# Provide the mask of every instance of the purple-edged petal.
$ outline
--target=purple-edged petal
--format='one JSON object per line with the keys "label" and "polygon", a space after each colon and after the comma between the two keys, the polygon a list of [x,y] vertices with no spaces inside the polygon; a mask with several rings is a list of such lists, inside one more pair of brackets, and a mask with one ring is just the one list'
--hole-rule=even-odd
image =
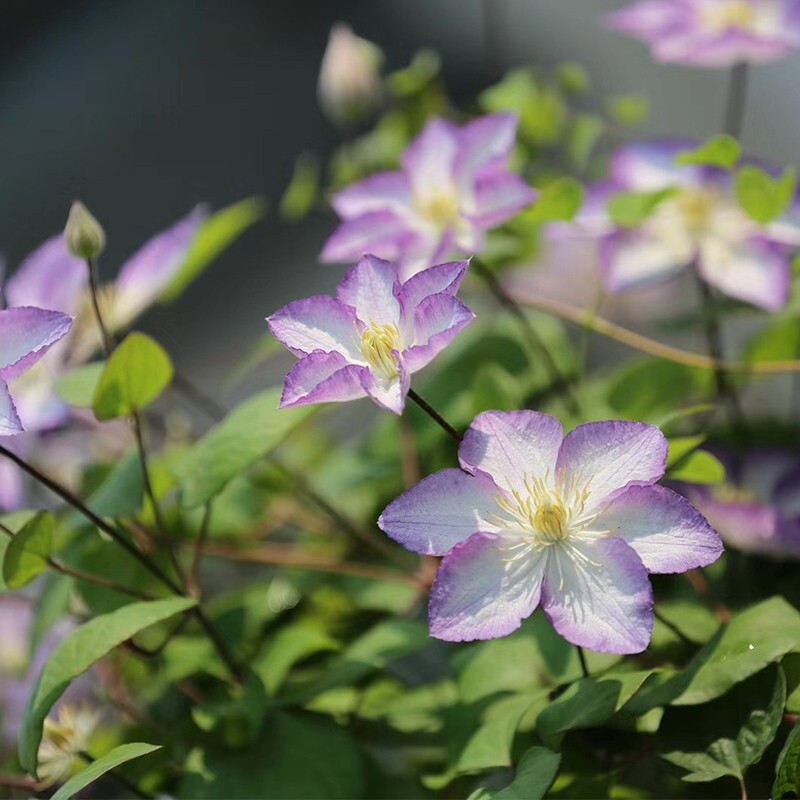
{"label": "purple-edged petal", "polygon": [[653,192],[689,181],[693,177],[699,175],[698,168],[675,165],[675,158],[680,152],[694,149],[698,144],[690,139],[659,139],[634,143],[621,147],[614,152],[611,162],[611,178],[622,188],[642,192]]}
{"label": "purple-edged petal", "polygon": [[339,353],[314,352],[304,357],[294,365],[285,378],[281,407],[289,407],[314,403],[347,401],[363,397],[367,394],[362,385],[361,374],[366,368],[352,365]]}
{"label": "purple-edged petal", "polygon": [[325,352],[339,352],[358,362],[362,360],[354,342],[357,335],[356,321],[352,311],[337,299],[332,297],[323,295],[295,301],[281,309],[267,319],[268,324],[273,335],[290,350],[298,356],[306,355],[318,350]]}
{"label": "purple-edged petal", "polygon": [[368,325],[372,322],[387,324],[398,324],[400,320],[400,303],[396,296],[400,290],[400,284],[396,267],[393,263],[369,254],[362,257],[355,266],[348,271],[338,287],[337,296],[341,302],[354,308],[356,316],[360,321]]}
{"label": "purple-edged petal", "polygon": [[412,202],[411,190],[407,176],[400,171],[378,173],[340,191],[332,198],[332,206],[342,218],[349,219],[371,212],[388,210],[400,215],[409,212]]}
{"label": "purple-edged petal", "polygon": [[9,306],[32,306],[59,311],[73,315],[79,312],[88,278],[88,273],[86,263],[72,256],[68,251],[63,233],[59,233],[45,242],[24,260],[7,283],[4,290]]}
{"label": "purple-edged petal", "polygon": [[369,369],[365,369],[360,372],[360,377],[362,385],[367,394],[380,406],[398,415],[402,413],[405,405],[405,401],[410,385],[410,374],[400,358],[400,354],[393,350],[398,370],[397,377],[389,379],[375,373]]}
{"label": "purple-edged petal", "polygon": [[472,202],[463,210],[473,223],[485,229],[499,224],[533,203],[537,196],[537,192],[518,176],[509,172],[501,171],[479,177],[476,183]]}
{"label": "purple-edged petal", "polygon": [[22,432],[23,428],[7,386],[6,382],[0,377],[0,436],[15,435]]}
{"label": "purple-edged petal", "polygon": [[765,242],[757,240],[745,243],[725,241],[720,238],[709,238],[701,243],[698,269],[705,280],[724,293],[769,311],[774,311],[784,306],[788,298],[791,276],[791,268],[787,257],[782,248],[772,247]]}
{"label": "purple-edged petal", "polygon": [[541,595],[542,609],[557,631],[571,643],[599,652],[626,654],[642,652],[649,645],[653,624],[653,596],[646,569],[635,551],[621,539],[609,537],[590,542],[577,542],[572,546],[575,552],[559,547],[551,547]]}
{"label": "purple-edged petal", "polygon": [[72,323],[72,318],[60,312],[31,307],[16,307],[0,311],[0,377],[7,381],[13,380],[39,360],[51,346],[66,335]]}
{"label": "purple-edged petal", "polygon": [[523,619],[531,615],[539,603],[546,556],[537,555],[515,560],[509,560],[508,541],[495,534],[479,533],[454,548],[442,561],[431,592],[429,614],[430,632],[434,637],[449,641],[466,641],[490,639],[508,635],[519,628]]}
{"label": "purple-edged petal", "polygon": [[326,242],[320,256],[322,261],[328,263],[354,262],[366,253],[371,253],[380,257],[396,261],[415,239],[417,234],[409,230],[407,222],[397,215],[388,211],[376,211],[343,221]]}
{"label": "purple-edged petal", "polygon": [[605,15],[605,20],[609,27],[635,35],[642,36],[649,36],[664,30],[676,22],[676,16],[679,12],[679,5],[672,0],[645,0],[622,9]]}
{"label": "purple-edged petal", "polygon": [[677,573],[709,565],[718,559],[723,550],[720,537],[698,510],[683,497],[662,486],[654,485],[642,487],[633,486],[616,498],[609,508],[591,526],[599,530],[607,530],[628,543],[637,553],[648,571],[654,573]]}
{"label": "purple-edged petal", "polygon": [[403,283],[398,297],[408,318],[413,320],[414,313],[417,307],[426,297],[436,294],[444,293],[455,295],[463,280],[469,265],[469,261],[453,261],[435,265],[416,274]]}
{"label": "purple-edged petal", "polygon": [[394,500],[384,511],[378,521],[379,528],[412,552],[430,555],[443,555],[481,530],[486,530],[487,520],[496,506],[494,497],[498,490],[494,483],[484,475],[473,476],[452,467],[430,475]]}
{"label": "purple-edged petal", "polygon": [[631,486],[641,486],[653,484],[663,476],[666,466],[668,443],[662,432],[656,426],[634,421],[605,421],[587,423],[576,427],[565,437],[558,456],[557,471],[564,470],[566,475],[581,475],[588,483],[587,513],[596,510]]}
{"label": "purple-edged petal", "polygon": [[474,313],[459,300],[449,294],[439,294],[428,297],[417,307],[414,320],[414,345],[402,354],[409,372],[413,373],[424,367],[456,337],[475,317]]}
{"label": "purple-edged petal", "polygon": [[208,210],[203,206],[199,206],[178,222],[150,239],[121,267],[115,286],[115,294],[111,324],[117,329],[128,325],[149,306],[156,301],[173,279],[183,264],[200,227],[208,216]]}
{"label": "purple-edged petal", "polygon": [[679,249],[666,247],[663,241],[641,230],[631,231],[618,231],[604,238],[600,245],[599,258],[605,287],[609,292],[614,293],[643,286],[672,277],[686,267],[693,257],[694,249],[692,242],[686,239]]}
{"label": "purple-edged petal", "polygon": [[518,122],[517,114],[510,113],[497,113],[483,116],[462,127],[458,133],[458,153],[454,165],[454,173],[458,184],[462,191],[468,192],[479,173],[503,168],[506,161],[510,155],[515,141]]}
{"label": "purple-edged petal", "polygon": [[473,420],[459,448],[459,460],[464,469],[471,472],[478,470],[491,476],[502,489],[513,488],[528,493],[524,482],[526,475],[543,478],[548,471],[553,476],[563,437],[563,428],[559,420],[546,414],[533,411],[518,411],[508,412],[488,411],[480,414]]}
{"label": "purple-edged petal", "polygon": [[459,129],[445,120],[435,118],[428,121],[421,133],[412,141],[403,154],[402,161],[404,170],[409,180],[412,194],[417,202],[435,197],[452,187],[454,166],[459,150]]}

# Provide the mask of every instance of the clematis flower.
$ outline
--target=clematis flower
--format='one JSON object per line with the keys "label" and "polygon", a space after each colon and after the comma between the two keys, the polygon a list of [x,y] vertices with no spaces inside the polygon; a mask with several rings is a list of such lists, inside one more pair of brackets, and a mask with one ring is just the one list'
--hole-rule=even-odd
{"label": "clematis flower", "polygon": [[50,347],[66,335],[72,323],[72,317],[62,313],[33,307],[18,307],[0,311],[0,435],[13,435],[22,431],[23,427],[8,388],[7,382],[15,379],[35,364],[47,351]]}
{"label": "clematis flower", "polygon": [[[606,289],[613,293],[669,278],[694,265],[704,280],[727,295],[770,311],[781,308],[787,300],[791,274],[789,255],[792,249],[800,246],[800,226],[789,216],[763,226],[750,218],[739,205],[734,195],[731,174],[721,169],[695,166],[675,166],[674,159],[679,152],[694,149],[692,141],[643,141],[622,148],[613,155],[610,180],[594,189],[586,206],[576,221],[576,229],[600,237],[600,262]],[[605,203],[611,193],[626,192],[656,193],[662,190],[672,190],[638,226],[630,228],[616,226],[605,211]]]}
{"label": "clematis flower", "polygon": [[737,549],[777,558],[800,559],[800,460],[797,455],[779,451],[759,449],[734,459],[721,453],[716,454],[726,463],[727,482],[720,485],[684,485],[681,490],[703,513],[716,528],[727,545]]}
{"label": "clematis flower", "polygon": [[510,635],[539,605],[556,630],[570,642],[598,651],[622,654],[642,652],[649,644],[653,623],[653,594],[647,574],[680,572],[713,563],[723,550],[718,534],[685,498],[655,483],[664,475],[668,443],[658,428],[638,422],[611,421],[583,424],[565,436],[559,420],[534,411],[503,412],[489,411],[477,416],[460,445],[459,460],[463,470],[447,469],[431,475],[391,503],[378,520],[382,530],[409,550],[443,557],[430,597],[430,630],[434,637],[457,642]]}
{"label": "clematis flower", "polygon": [[650,43],[653,57],[657,60],[712,68],[729,67],[740,62],[762,63],[781,58],[800,46],[800,2],[796,0],[643,0],[605,17],[610,26]]}
{"label": "clematis flower", "polygon": [[379,405],[398,414],[402,412],[410,382],[410,375],[428,364],[475,316],[455,295],[468,267],[468,262],[450,262],[431,267],[402,282],[396,265],[367,254],[346,275],[338,287],[336,297],[319,296],[293,302],[267,319],[273,335],[300,359],[286,376],[281,408],[321,402],[338,402],[369,396]]}
{"label": "clematis flower", "polygon": [[533,202],[537,193],[520,178],[505,167],[515,141],[517,122],[516,115],[503,113],[485,116],[461,127],[441,119],[431,119],[403,154],[401,170],[376,174],[339,192],[333,199],[333,207],[344,221],[325,244],[321,257],[325,262],[351,262],[368,252],[399,264],[401,279],[406,280],[428,265],[438,263],[453,254],[472,255],[485,249],[485,231],[499,224]]}

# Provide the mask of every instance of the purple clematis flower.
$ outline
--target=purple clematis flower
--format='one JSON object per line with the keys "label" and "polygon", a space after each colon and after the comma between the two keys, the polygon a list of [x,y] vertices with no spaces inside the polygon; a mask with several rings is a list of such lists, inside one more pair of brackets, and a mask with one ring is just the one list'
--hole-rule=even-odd
{"label": "purple clematis flower", "polygon": [[[750,218],[738,204],[733,191],[733,179],[729,172],[717,168],[674,165],[675,155],[696,146],[690,141],[655,141],[638,143],[621,148],[613,155],[610,180],[594,188],[574,227],[600,237],[600,262],[606,289],[613,293],[671,277],[694,265],[703,279],[727,295],[771,311],[784,306],[788,296],[791,273],[789,256],[792,249],[800,246],[800,225],[788,215],[767,225],[761,225]],[[606,213],[605,204],[611,194],[622,192],[654,193],[666,189],[673,189],[636,228],[617,227]]]}
{"label": "purple clematis flower", "polygon": [[690,484],[682,486],[681,490],[703,513],[716,528],[727,545],[741,550],[779,558],[800,559],[800,461],[796,454],[771,450],[756,450],[736,459],[718,453],[727,464],[728,483],[711,486]]}
{"label": "purple clematis flower", "polygon": [[598,651],[622,654],[642,652],[649,644],[653,623],[653,594],[647,574],[680,572],[713,563],[723,551],[719,536],[687,499],[655,483],[664,474],[668,443],[658,428],[638,422],[612,421],[583,424],[565,436],[559,420],[534,411],[502,412],[489,411],[475,418],[458,451],[462,470],[447,469],[431,475],[391,503],[379,518],[379,527],[404,546],[418,553],[443,556],[430,599],[430,631],[437,638],[454,641],[497,638],[512,633],[539,605],[558,632],[570,642]]}
{"label": "purple clematis flower", "polygon": [[18,307],[0,311],[0,436],[13,435],[22,431],[23,427],[6,383],[18,377],[33,366],[47,351],[53,345],[66,335],[72,323],[72,317],[62,313],[33,307]]}
{"label": "purple clematis flower", "polygon": [[320,258],[327,262],[352,262],[368,251],[399,264],[401,279],[406,280],[429,265],[438,263],[453,254],[470,255],[478,253],[485,248],[485,231],[501,223],[535,201],[536,191],[505,167],[515,141],[517,122],[516,115],[504,113],[485,116],[461,127],[441,119],[431,119],[403,154],[401,170],[376,174],[339,192],[333,199],[333,207],[344,221],[326,243]]}
{"label": "purple clematis flower", "polygon": [[740,62],[762,63],[781,58],[800,46],[800,0],[643,0],[607,16],[607,21],[610,26],[650,43],[653,57],[659,61],[714,68],[729,67]]}
{"label": "purple clematis flower", "polygon": [[286,376],[281,407],[350,400],[369,396],[379,405],[398,414],[402,412],[410,382],[410,375],[426,366],[475,316],[455,295],[469,266],[467,262],[450,262],[431,267],[402,282],[396,265],[366,254],[345,276],[338,288],[336,297],[319,296],[293,302],[267,319],[273,335],[301,359]]}

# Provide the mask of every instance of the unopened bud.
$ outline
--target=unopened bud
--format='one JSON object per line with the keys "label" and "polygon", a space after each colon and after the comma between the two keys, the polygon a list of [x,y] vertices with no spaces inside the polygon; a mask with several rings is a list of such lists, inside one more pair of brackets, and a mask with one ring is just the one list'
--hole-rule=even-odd
{"label": "unopened bud", "polygon": [[73,256],[85,260],[92,260],[98,257],[105,247],[105,232],[99,223],[83,204],[79,201],[75,201],[71,207],[65,230],[65,236],[68,249]]}

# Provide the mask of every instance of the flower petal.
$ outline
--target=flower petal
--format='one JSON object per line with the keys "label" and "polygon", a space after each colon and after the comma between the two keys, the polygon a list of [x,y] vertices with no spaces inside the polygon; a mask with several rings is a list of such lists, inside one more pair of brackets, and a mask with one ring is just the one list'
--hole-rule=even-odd
{"label": "flower petal", "polygon": [[527,492],[524,482],[526,474],[541,478],[548,470],[553,475],[563,437],[563,427],[557,419],[546,414],[533,411],[516,411],[510,412],[488,411],[478,415],[472,422],[459,448],[459,460],[464,469],[471,472],[479,470],[491,476],[499,486],[505,489],[510,486],[521,491]]}
{"label": "flower petal", "polygon": [[698,510],[680,495],[662,486],[654,485],[642,487],[634,485],[616,498],[612,504],[593,524],[593,528],[613,531],[613,535],[626,541],[637,553],[648,571],[652,573],[675,573],[706,566],[717,560],[723,551],[720,537]]}
{"label": "flower petal", "polygon": [[611,167],[611,177],[621,188],[643,192],[653,192],[697,179],[699,172],[698,168],[675,165],[675,157],[682,151],[694,149],[698,144],[690,139],[671,138],[637,142],[618,148],[612,156]]}
{"label": "flower petal", "polygon": [[484,475],[472,476],[459,469],[449,468],[430,475],[394,500],[383,512],[378,521],[378,526],[392,538],[411,551],[429,555],[444,555],[455,546],[481,530],[486,530],[486,520],[496,506],[494,497],[498,490],[492,481]]}
{"label": "flower petal", "polygon": [[72,323],[72,318],[60,312],[31,307],[16,307],[0,311],[0,377],[7,381],[13,380],[28,369],[45,354],[50,347],[66,335]]}
{"label": "flower petal", "polygon": [[462,193],[471,193],[473,185],[479,174],[502,169],[510,155],[515,142],[518,120],[517,114],[505,112],[486,115],[479,118],[462,127],[458,132],[458,153],[454,165],[454,175]]}
{"label": "flower petal", "polygon": [[412,202],[410,187],[407,176],[399,171],[378,173],[350,186],[335,194],[331,202],[334,209],[343,219],[350,219],[366,213],[389,210],[401,216],[410,210]]}
{"label": "flower petal", "polygon": [[435,118],[428,121],[420,134],[412,141],[403,154],[402,159],[403,166],[409,181],[412,193],[416,202],[437,196],[453,184],[453,170],[459,148],[459,132],[457,127],[443,119]]}
{"label": "flower petal", "polygon": [[537,197],[537,192],[518,176],[504,170],[479,177],[475,185],[473,200],[464,210],[473,223],[484,229],[495,226],[515,215],[519,211],[531,205]]}
{"label": "flower petal", "polygon": [[688,265],[694,252],[691,242],[687,241],[667,246],[663,240],[650,235],[644,230],[626,231],[614,232],[602,240],[600,245],[599,256],[604,285],[609,292],[614,293],[651,284],[674,276]]}
{"label": "flower petal", "polygon": [[199,229],[209,215],[206,206],[197,206],[184,218],[156,235],[144,244],[121,268],[115,284],[115,294],[110,324],[115,330],[126,327],[159,298],[182,266]]}
{"label": "flower petal", "polygon": [[791,268],[783,247],[770,246],[766,241],[754,240],[744,243],[733,242],[714,237],[701,242],[698,269],[705,280],[726,294],[769,311],[775,311],[784,306],[788,298],[791,276]]}
{"label": "flower petal", "polygon": [[417,307],[414,319],[414,345],[403,353],[403,358],[409,371],[413,373],[425,366],[455,338],[475,317],[474,313],[459,300],[449,294],[442,293],[428,297]]}
{"label": "flower petal", "polygon": [[10,306],[34,306],[74,315],[79,311],[88,279],[88,271],[85,263],[71,255],[68,251],[63,233],[59,233],[45,242],[23,261],[5,286],[5,295]]}
{"label": "flower petal", "polygon": [[354,338],[357,333],[355,316],[352,311],[335,298],[323,295],[292,302],[269,317],[267,321],[273,335],[290,350],[298,356],[307,355],[317,350],[325,352],[339,352],[347,356],[350,361],[363,362],[356,348]]}
{"label": "flower petal", "polygon": [[551,547],[543,585],[541,601],[544,612],[558,632],[572,643],[599,652],[622,654],[639,653],[646,649],[650,641],[654,619],[652,590],[647,571],[635,551],[619,538],[609,537],[590,542],[575,542],[573,552],[559,546]]}
{"label": "flower petal", "polygon": [[455,295],[460,287],[469,265],[469,261],[452,261],[432,266],[416,274],[403,283],[398,297],[408,318],[413,320],[414,313],[417,307],[426,297],[436,294],[444,293]]}
{"label": "flower petal", "polygon": [[337,289],[337,296],[341,303],[354,307],[357,318],[366,324],[373,322],[398,325],[400,318],[400,303],[396,296],[400,289],[400,284],[396,267],[390,262],[367,253],[346,274]]}
{"label": "flower petal", "polygon": [[386,259],[397,261],[401,255],[416,239],[416,233],[409,229],[408,222],[399,216],[389,211],[376,211],[343,221],[326,242],[320,255],[322,261],[328,263],[351,263],[369,252]]}
{"label": "flower petal", "polygon": [[456,546],[442,561],[431,592],[429,615],[430,632],[434,637],[449,641],[466,641],[490,639],[508,635],[519,628],[523,619],[531,615],[539,603],[546,557],[534,555],[516,560],[509,560],[509,551],[502,549],[503,538],[495,534],[477,533],[466,541]]}
{"label": "flower petal", "polygon": [[585,511],[590,513],[619,495],[623,490],[635,485],[650,485],[663,476],[666,466],[668,443],[662,432],[656,426],[634,421],[604,421],[583,424],[572,430],[565,438],[558,456],[557,470],[565,470],[566,474],[580,474],[589,482],[589,494]]}
{"label": "flower petal", "polygon": [[0,436],[15,435],[22,432],[23,428],[7,386],[6,382],[0,377]]}
{"label": "flower petal", "polygon": [[366,393],[363,387],[360,373],[367,368],[350,365],[343,356],[336,352],[326,353],[318,351],[300,359],[290,370],[285,379],[281,403],[281,408],[324,402],[340,402],[364,397]]}
{"label": "flower petal", "polygon": [[362,385],[367,394],[380,406],[399,415],[403,411],[410,384],[410,374],[401,359],[398,351],[393,351],[398,367],[398,377],[387,379],[366,368],[359,373]]}

